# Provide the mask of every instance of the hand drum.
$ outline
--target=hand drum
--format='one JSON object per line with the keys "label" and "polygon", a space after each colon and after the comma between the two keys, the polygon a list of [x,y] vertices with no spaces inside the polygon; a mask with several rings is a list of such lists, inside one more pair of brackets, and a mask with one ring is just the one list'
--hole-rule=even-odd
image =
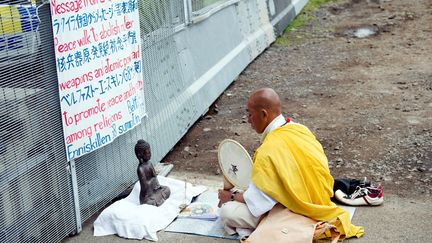
{"label": "hand drum", "polygon": [[251,180],[252,164],[252,159],[248,153],[241,144],[234,140],[230,139],[225,139],[219,144],[218,151],[218,159],[221,170],[224,176],[224,189],[230,189],[233,187],[243,190],[247,189]]}

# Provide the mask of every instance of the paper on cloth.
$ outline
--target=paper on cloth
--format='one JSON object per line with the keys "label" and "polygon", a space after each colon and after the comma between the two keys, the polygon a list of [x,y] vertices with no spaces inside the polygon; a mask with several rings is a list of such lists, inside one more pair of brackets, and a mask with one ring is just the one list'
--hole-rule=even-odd
{"label": "paper on cloth", "polygon": [[145,204],[141,206],[139,202],[140,185],[138,181],[129,195],[125,198],[114,203],[102,211],[94,223],[94,236],[102,236],[116,234],[121,237],[133,239],[146,239],[154,241],[158,240],[156,232],[168,226],[176,217],[180,211],[179,206],[184,203],[190,203],[193,197],[199,195],[207,189],[205,186],[193,186],[187,182],[186,197],[185,201],[185,182],[180,180],[158,176],[159,184],[170,187],[171,193],[170,197],[159,207]]}
{"label": "paper on cloth", "polygon": [[[239,240],[240,238],[237,234],[233,235],[228,235],[224,229],[223,224],[219,217],[215,220],[207,220],[192,218],[186,218],[178,217],[175,221],[170,224],[165,230],[166,232],[170,232],[191,234],[211,237],[227,239],[235,240]],[[208,190],[197,197],[196,202],[206,203],[213,206],[216,210],[216,214],[219,215],[219,209],[217,206],[219,201],[217,192]]]}

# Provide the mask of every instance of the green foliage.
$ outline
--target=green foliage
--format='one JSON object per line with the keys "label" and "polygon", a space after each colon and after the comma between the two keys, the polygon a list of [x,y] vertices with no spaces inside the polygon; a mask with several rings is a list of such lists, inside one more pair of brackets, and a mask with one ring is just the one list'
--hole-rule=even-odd
{"label": "green foliage", "polygon": [[308,4],[305,6],[304,10],[307,11],[313,11],[322,5],[323,5],[330,2],[335,2],[338,0],[309,0]]}
{"label": "green foliage", "polygon": [[[314,19],[313,15],[310,13],[312,13],[319,7],[330,2],[335,2],[339,0],[309,0],[305,7],[303,9],[290,23],[284,31],[284,34],[276,40],[276,44],[285,45],[288,43],[288,38],[286,34],[301,27],[302,26],[306,23]],[[298,38],[296,39],[300,39],[302,38]]]}

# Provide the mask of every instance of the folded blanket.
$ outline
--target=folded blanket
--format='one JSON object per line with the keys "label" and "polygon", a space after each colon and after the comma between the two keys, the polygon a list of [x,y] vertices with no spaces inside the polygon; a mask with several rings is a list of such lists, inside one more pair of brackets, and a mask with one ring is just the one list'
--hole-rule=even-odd
{"label": "folded blanket", "polygon": [[206,186],[193,186],[187,182],[186,193],[185,199],[185,182],[180,180],[158,176],[159,183],[170,188],[171,194],[169,198],[159,207],[145,204],[140,206],[139,200],[140,186],[139,182],[136,183],[129,196],[114,203],[102,211],[94,223],[94,236],[102,236],[116,234],[121,237],[133,239],[146,239],[154,241],[158,240],[156,232],[168,226],[176,217],[180,211],[179,206],[184,203],[189,204],[194,196],[197,196],[206,190]]}

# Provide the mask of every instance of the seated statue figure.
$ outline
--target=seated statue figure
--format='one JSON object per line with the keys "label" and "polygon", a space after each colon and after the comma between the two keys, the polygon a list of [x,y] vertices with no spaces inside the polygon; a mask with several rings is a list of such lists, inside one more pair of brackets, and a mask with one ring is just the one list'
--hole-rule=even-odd
{"label": "seated statue figure", "polygon": [[137,170],[138,178],[141,186],[139,199],[141,204],[147,204],[151,205],[158,206],[162,205],[166,199],[170,196],[170,189],[166,186],[161,186],[158,181],[153,165],[149,161],[151,157],[151,151],[149,143],[141,139],[137,143],[135,146],[135,153],[139,161],[139,164]]}

